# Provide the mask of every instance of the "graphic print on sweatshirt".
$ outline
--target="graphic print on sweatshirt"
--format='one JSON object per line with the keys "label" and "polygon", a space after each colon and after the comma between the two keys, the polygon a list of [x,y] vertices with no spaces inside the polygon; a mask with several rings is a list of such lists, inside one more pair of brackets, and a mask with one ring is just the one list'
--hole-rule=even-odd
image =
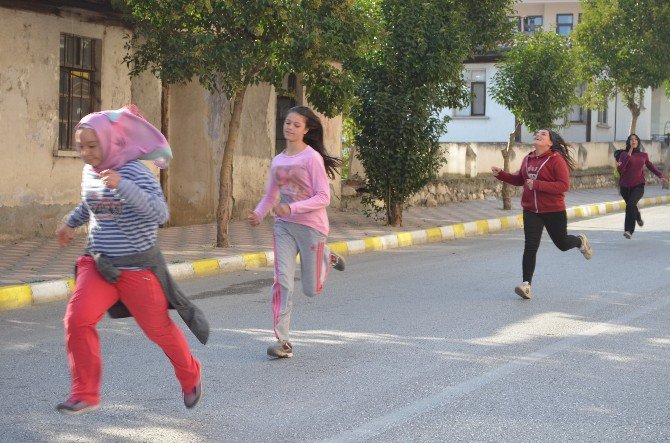
{"label": "graphic print on sweatshirt", "polygon": [[98,174],[92,173],[86,179],[82,188],[82,196],[90,210],[95,215],[97,220],[117,219],[122,215],[124,206],[124,201],[114,192],[104,186]]}
{"label": "graphic print on sweatshirt", "polygon": [[527,174],[529,179],[536,180],[540,169],[538,166],[527,165]]}
{"label": "graphic print on sweatshirt", "polygon": [[295,164],[297,165],[277,166],[273,170],[275,180],[279,188],[280,194],[280,203],[289,204],[297,201],[306,200],[310,198],[309,190],[311,186],[308,172],[306,168],[303,164]]}

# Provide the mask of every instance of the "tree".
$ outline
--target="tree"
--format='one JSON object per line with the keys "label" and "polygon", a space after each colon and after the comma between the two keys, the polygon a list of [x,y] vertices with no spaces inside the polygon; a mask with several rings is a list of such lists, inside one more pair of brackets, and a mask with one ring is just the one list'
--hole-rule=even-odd
{"label": "tree", "polygon": [[219,199],[216,213],[217,225],[217,247],[229,247],[228,224],[232,214],[232,169],[234,150],[237,144],[245,94],[249,86],[265,82],[280,88],[283,78],[289,73],[300,75],[311,105],[327,116],[333,116],[349,106],[354,84],[352,76],[345,65],[342,70],[334,66],[333,61],[348,59],[359,52],[369,37],[365,34],[366,10],[353,0],[307,0],[298,2],[286,0],[201,0],[196,2],[185,0],[126,0],[123,8],[135,30],[129,41],[126,59],[134,76],[148,68],[166,84],[184,83],[196,78],[208,91],[224,93],[232,104],[232,113],[221,165],[219,181]]}
{"label": "tree", "polygon": [[[352,114],[358,129],[356,140],[358,155],[366,173],[369,196],[363,201],[374,211],[384,211],[387,223],[394,226],[402,225],[402,208],[407,199],[435,178],[445,159],[438,139],[446,128],[446,119],[439,116],[444,108],[462,106],[467,99],[462,73],[464,60],[479,50],[491,48],[499,41],[504,40],[510,29],[508,18],[513,0],[437,0],[433,1],[413,0],[380,0],[374,13],[381,28],[377,45],[359,65],[361,78],[357,92],[357,101]],[[383,202],[383,206],[376,205],[377,200]]]}
{"label": "tree", "polygon": [[[510,158],[515,142],[515,135],[522,124],[532,132],[542,128],[557,128],[569,113],[576,100],[576,88],[578,83],[571,57],[571,47],[567,38],[554,32],[545,32],[539,31],[530,36],[523,34],[517,35],[510,50],[504,54],[503,61],[498,64],[498,71],[494,77],[491,92],[494,100],[512,112],[517,122],[515,128],[509,135],[507,146],[501,150],[503,158],[503,169],[509,173]],[[511,209],[511,186],[503,182],[503,209]]]}
{"label": "tree", "polygon": [[670,3],[666,0],[580,0],[583,11],[582,21],[573,34],[574,43],[582,77],[589,84],[584,98],[589,107],[602,109],[610,98],[614,97],[617,91],[621,93],[624,102],[631,113],[632,119],[629,133],[635,132],[646,89],[659,87],[664,81],[670,81]]}

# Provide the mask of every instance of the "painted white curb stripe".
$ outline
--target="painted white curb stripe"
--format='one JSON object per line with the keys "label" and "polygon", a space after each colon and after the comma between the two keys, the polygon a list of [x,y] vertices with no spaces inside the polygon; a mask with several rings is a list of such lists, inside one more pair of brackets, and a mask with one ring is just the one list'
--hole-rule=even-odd
{"label": "painted white curb stripe", "polygon": [[70,288],[67,280],[58,280],[56,281],[52,281],[37,283],[30,285],[32,290],[32,298],[33,304],[41,304],[64,299],[68,297],[70,293]]}

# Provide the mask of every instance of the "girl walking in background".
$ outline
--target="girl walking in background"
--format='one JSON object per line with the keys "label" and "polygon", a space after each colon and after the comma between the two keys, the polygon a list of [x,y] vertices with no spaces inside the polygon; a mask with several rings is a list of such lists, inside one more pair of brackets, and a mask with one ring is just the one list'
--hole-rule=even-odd
{"label": "girl walking in background", "polygon": [[175,308],[203,344],[208,340],[209,328],[202,312],[188,301],[171,279],[164,259],[156,245],[158,225],[168,220],[168,208],[160,186],[151,171],[136,159],[154,159],[159,166],[166,166],[166,159],[171,158],[171,151],[166,139],[157,129],[143,119],[132,105],[119,110],[98,112],[85,116],[74,129],[78,152],[85,164],[82,177],[82,201],[71,213],[65,225],[57,230],[58,241],[63,247],[72,241],[75,228],[88,222],[89,230],[86,254],[77,260],[75,288],[68,304],[64,320],[67,352],[72,380],[70,397],[55,408],[61,413],[76,415],[99,408],[102,370],[99,338],[95,327],[107,310],[113,318],[132,315],[149,339],[159,345],[171,362],[182,389],[185,407],[192,408],[199,402],[202,393],[200,363],[192,355],[183,333],[168,316],[168,306]]}
{"label": "girl walking in background", "polygon": [[525,241],[522,264],[523,282],[515,288],[515,292],[524,299],[531,299],[531,285],[536,262],[536,257],[544,227],[554,243],[563,252],[577,247],[587,260],[592,257],[592,249],[585,235],[574,236],[567,233],[567,216],[565,202],[565,192],[569,191],[570,181],[569,170],[575,169],[575,164],[569,153],[569,147],[559,134],[551,130],[542,129],[535,132],[534,145],[535,149],[523,159],[520,171],[514,174],[508,173],[497,167],[492,167],[492,173],[499,180],[518,186],[523,186],[521,205],[523,209],[523,217]]}
{"label": "girl walking in background", "polygon": [[632,134],[627,138],[625,150],[617,151],[615,155],[617,162],[617,169],[620,175],[620,193],[626,203],[625,219],[624,226],[624,237],[630,240],[634,232],[636,222],[641,228],[644,223],[637,205],[644,194],[646,180],[644,174],[644,168],[645,166],[660,179],[664,185],[668,186],[668,178],[650,161],[647,153],[641,151],[641,146],[639,138],[636,134]]}
{"label": "girl walking in background", "polygon": [[252,227],[259,225],[269,211],[275,209],[274,235],[275,277],[272,289],[272,303],[274,318],[274,330],[277,342],[266,350],[271,357],[288,358],[294,356],[289,334],[296,263],[296,255],[300,255],[301,276],[303,293],[310,297],[320,294],[322,290],[331,266],[340,271],[345,269],[344,259],[329,249],[325,242],[329,231],[329,222],[326,209],[330,202],[330,188],[328,177],[333,178],[341,161],[328,155],[323,143],[323,128],[319,119],[312,110],[304,106],[297,106],[289,110],[283,126],[283,131],[287,144],[287,148],[272,160],[269,180],[264,197],[247,218]]}

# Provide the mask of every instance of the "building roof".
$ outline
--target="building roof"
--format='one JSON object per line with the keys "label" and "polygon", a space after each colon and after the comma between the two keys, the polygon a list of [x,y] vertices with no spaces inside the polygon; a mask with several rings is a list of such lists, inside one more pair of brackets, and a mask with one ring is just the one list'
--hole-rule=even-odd
{"label": "building roof", "polygon": [[88,22],[100,23],[110,25],[124,26],[123,17],[122,13],[112,7],[112,0],[4,0],[0,0],[0,7],[11,9],[30,11],[64,17],[77,16],[80,20]]}

